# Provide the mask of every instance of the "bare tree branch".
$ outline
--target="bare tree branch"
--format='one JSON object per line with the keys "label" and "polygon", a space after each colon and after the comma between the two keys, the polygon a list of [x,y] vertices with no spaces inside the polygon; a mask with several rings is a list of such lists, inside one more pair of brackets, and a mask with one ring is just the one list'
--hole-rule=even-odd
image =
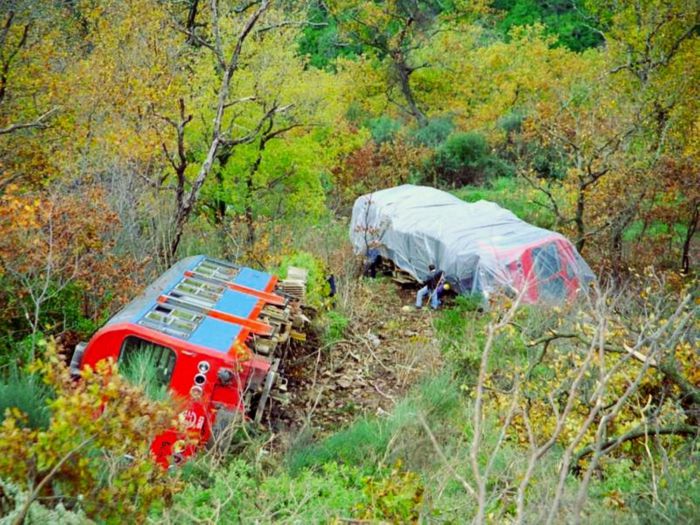
{"label": "bare tree branch", "polygon": [[35,128],[44,129],[48,127],[48,121],[54,114],[58,112],[59,108],[54,107],[40,116],[32,122],[13,124],[4,128],[0,128],[0,135],[7,134],[23,129]]}

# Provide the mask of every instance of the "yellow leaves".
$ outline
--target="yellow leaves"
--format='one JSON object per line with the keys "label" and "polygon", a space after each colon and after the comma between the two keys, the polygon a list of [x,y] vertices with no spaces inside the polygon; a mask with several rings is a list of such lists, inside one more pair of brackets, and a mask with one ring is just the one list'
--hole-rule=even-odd
{"label": "yellow leaves", "polygon": [[[49,345],[44,359],[31,365],[33,370],[42,375],[56,390],[56,398],[49,402],[52,418],[46,430],[30,430],[22,426],[23,416],[13,411],[0,426],[0,471],[7,477],[21,484],[31,481],[34,486],[56,465],[70,453],[74,459],[65,463],[58,471],[55,480],[60,483],[64,494],[70,498],[83,494],[83,506],[88,515],[99,520],[118,519],[124,501],[139,501],[139,507],[130,507],[130,512],[146,514],[153,503],[179,489],[177,480],[167,476],[166,472],[152,460],[149,448],[151,441],[157,433],[170,426],[176,411],[174,405],[167,402],[154,403],[145,399],[142,393],[115,373],[115,363],[106,361],[99,363],[96,370],[86,369],[77,383],[71,379],[69,372],[57,353],[54,345]],[[122,459],[126,453],[134,459],[127,462]],[[105,469],[110,469],[109,480],[104,477]],[[76,449],[82,442],[84,447]]]}

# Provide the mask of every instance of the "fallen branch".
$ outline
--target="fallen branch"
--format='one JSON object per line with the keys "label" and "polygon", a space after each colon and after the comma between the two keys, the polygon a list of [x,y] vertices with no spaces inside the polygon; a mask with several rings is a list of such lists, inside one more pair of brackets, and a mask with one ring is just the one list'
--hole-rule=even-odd
{"label": "fallen branch", "polygon": [[[648,434],[655,435],[682,435],[692,437],[698,437],[700,434],[700,428],[692,425],[674,425],[672,426],[657,428],[650,431],[642,426],[636,428],[620,436],[609,439],[602,444],[601,448],[601,455],[609,452],[615,449],[622,443],[643,437]],[[594,445],[589,445],[584,448],[575,455],[570,467],[571,473],[578,473],[580,469],[579,462],[584,458],[594,452],[598,447]]]}

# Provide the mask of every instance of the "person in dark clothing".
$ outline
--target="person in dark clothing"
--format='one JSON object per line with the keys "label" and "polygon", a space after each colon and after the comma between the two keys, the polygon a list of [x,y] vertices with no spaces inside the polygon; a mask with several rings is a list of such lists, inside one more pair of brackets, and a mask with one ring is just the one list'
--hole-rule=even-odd
{"label": "person in dark clothing", "polygon": [[376,277],[377,270],[381,263],[381,257],[379,249],[380,243],[377,241],[371,241],[368,245],[366,254],[365,259],[365,263],[363,275],[368,276],[372,278]]}
{"label": "person in dark clothing", "polygon": [[334,274],[330,274],[328,278],[327,277],[327,282],[329,286],[329,297],[332,297],[331,298],[335,296],[337,292],[336,280]]}
{"label": "person in dark clothing", "polygon": [[422,288],[417,292],[416,301],[416,308],[421,308],[426,295],[429,295],[431,307],[436,310],[440,303],[438,293],[438,288],[442,287],[444,280],[444,273],[442,270],[438,270],[434,264],[430,264],[429,269],[430,273],[427,279],[423,283]]}

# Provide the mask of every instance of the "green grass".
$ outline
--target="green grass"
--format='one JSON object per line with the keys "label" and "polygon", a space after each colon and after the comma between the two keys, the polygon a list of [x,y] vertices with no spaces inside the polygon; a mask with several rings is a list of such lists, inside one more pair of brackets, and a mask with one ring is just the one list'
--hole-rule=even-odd
{"label": "green grass", "polygon": [[509,210],[523,220],[537,226],[545,228],[551,228],[555,220],[554,213],[542,206],[533,202],[544,202],[542,194],[531,188],[526,181],[516,177],[498,177],[491,180],[484,185],[468,185],[452,192],[455,196],[467,202],[475,202],[482,200],[493,202]]}
{"label": "green grass", "polygon": [[26,415],[28,427],[36,429],[48,427],[50,420],[50,412],[47,406],[47,402],[52,396],[52,390],[35,375],[25,373],[12,366],[4,378],[0,379],[0,422],[4,419],[7,410],[14,408]]}
{"label": "green grass", "polygon": [[[460,396],[458,386],[447,373],[419,384],[404,400],[402,400],[387,417],[363,417],[347,428],[340,431],[317,443],[303,443],[293,447],[288,456],[287,462],[290,472],[297,473],[308,468],[317,468],[329,462],[340,462],[344,464],[357,466],[364,471],[374,472],[381,467],[383,459],[390,463],[397,459],[410,460],[410,457],[403,457],[391,453],[391,443],[397,444],[396,437],[407,437],[420,429],[419,415],[432,422],[448,421],[460,406]],[[403,454],[411,454],[418,451],[404,449]]]}
{"label": "green grass", "polygon": [[145,351],[132,353],[128,359],[120,363],[119,368],[121,375],[134,385],[142,389],[147,397],[154,401],[162,401],[168,397],[168,385],[163,383],[161,379],[162,375],[158,367],[158,364],[153,354]]}

